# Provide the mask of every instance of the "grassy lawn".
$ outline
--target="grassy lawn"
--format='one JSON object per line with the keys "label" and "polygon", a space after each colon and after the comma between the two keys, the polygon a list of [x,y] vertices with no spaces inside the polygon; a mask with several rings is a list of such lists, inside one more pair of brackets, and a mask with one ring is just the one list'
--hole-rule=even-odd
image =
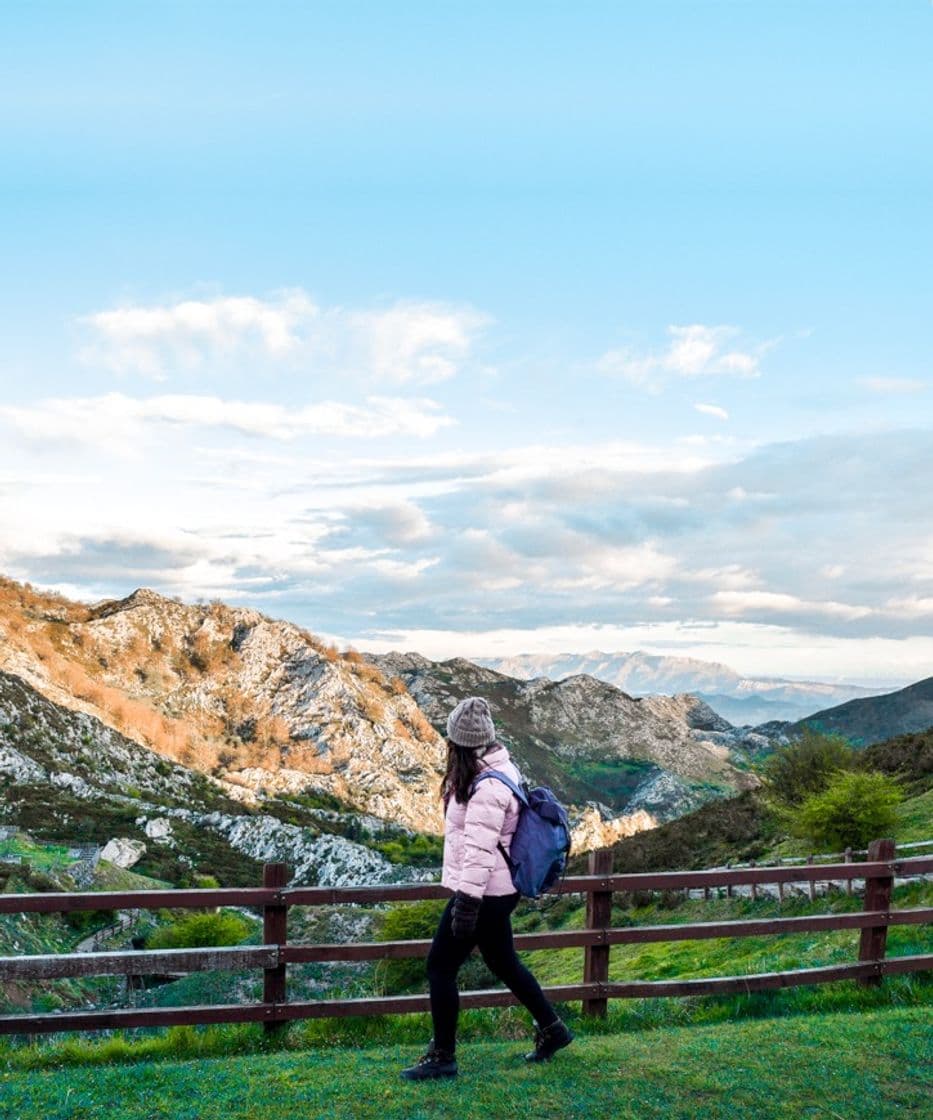
{"label": "grassy lawn", "polygon": [[24,835],[18,835],[9,839],[0,841],[0,861],[17,858],[28,862],[32,868],[43,871],[65,868],[75,861],[69,857],[69,848],[64,845],[37,843]]}
{"label": "grassy lawn", "polygon": [[81,1065],[31,1071],[8,1067],[0,1073],[0,1116],[5,1120],[215,1120],[344,1117],[398,1120],[454,1116],[466,1120],[508,1117],[665,1118],[841,1118],[851,1120],[930,1115],[933,1102],[926,1077],[933,1054],[928,1008],[919,1007],[717,1024],[582,1037],[545,1067],[527,1067],[520,1058],[525,1042],[473,1042],[460,1045],[460,1078],[448,1084],[402,1082],[397,1071],[420,1053],[420,1046],[392,1043],[380,1048],[294,1051],[194,1060]]}

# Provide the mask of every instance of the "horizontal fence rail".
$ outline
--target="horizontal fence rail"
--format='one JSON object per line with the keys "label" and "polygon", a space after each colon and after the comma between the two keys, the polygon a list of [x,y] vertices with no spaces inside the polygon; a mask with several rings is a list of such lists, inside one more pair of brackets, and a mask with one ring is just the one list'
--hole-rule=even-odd
{"label": "horizontal fence rail", "polygon": [[[371,903],[441,899],[450,896],[450,890],[436,883],[422,883],[348,887],[173,889],[120,892],[0,894],[0,914],[130,909],[149,910],[236,906],[251,907]],[[567,876],[549,891],[553,894],[608,892],[651,892],[737,885],[894,877],[903,878],[933,873],[933,856],[897,860],[797,866],[763,866],[745,868],[608,875]]]}
{"label": "horizontal fence rail", "polygon": [[[605,1015],[608,999],[743,993],[850,979],[876,985],[884,975],[933,969],[933,953],[885,959],[887,928],[933,922],[933,908],[890,909],[893,880],[933,873],[933,855],[896,860],[893,840],[880,840],[869,846],[867,862],[752,867],[612,875],[610,850],[590,853],[589,875],[566,877],[552,892],[587,896],[587,928],[515,935],[515,946],[521,950],[583,948],[584,982],[543,989],[554,1002],[581,1000],[586,1014]],[[0,979],[20,982],[95,975],[164,976],[211,970],[263,969],[263,999],[261,1003],[0,1015],[0,1034],[31,1034],[45,1032],[237,1022],[263,1022],[271,1031],[294,1019],[429,1011],[428,995],[414,995],[296,1001],[287,1000],[287,965],[310,962],[363,961],[426,957],[432,942],[425,940],[340,944],[296,944],[287,942],[286,916],[290,907],[449,898],[451,891],[436,883],[343,887],[287,887],[284,864],[267,864],[260,888],[28,894],[0,895],[0,914],[175,909],[233,906],[258,908],[263,913],[263,946],[98,952],[0,957]],[[853,963],[775,973],[677,980],[609,982],[609,952],[612,945],[788,934],[843,929],[861,930],[859,959]],[[684,890],[818,880],[865,880],[865,906],[860,912],[611,928],[612,893]],[[500,1006],[516,1002],[509,990],[493,989],[461,993],[462,1007]]]}

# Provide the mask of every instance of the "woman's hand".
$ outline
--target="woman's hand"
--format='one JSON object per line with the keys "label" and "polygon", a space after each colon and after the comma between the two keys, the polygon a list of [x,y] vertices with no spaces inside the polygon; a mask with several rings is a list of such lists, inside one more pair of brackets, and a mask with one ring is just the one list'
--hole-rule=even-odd
{"label": "woman's hand", "polygon": [[451,913],[452,933],[455,938],[464,938],[472,936],[475,932],[480,906],[482,900],[458,890],[455,894]]}

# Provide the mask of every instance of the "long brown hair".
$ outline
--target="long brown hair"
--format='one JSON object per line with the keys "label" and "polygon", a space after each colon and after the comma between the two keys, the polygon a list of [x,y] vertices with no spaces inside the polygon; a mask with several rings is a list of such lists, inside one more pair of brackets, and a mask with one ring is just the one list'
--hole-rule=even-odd
{"label": "long brown hair", "polygon": [[456,801],[464,803],[469,799],[470,787],[481,768],[480,759],[488,750],[492,750],[498,744],[494,743],[482,750],[461,747],[448,739],[446,744],[448,748],[446,770],[440,786],[440,795],[444,803],[445,811],[451,796],[455,797]]}

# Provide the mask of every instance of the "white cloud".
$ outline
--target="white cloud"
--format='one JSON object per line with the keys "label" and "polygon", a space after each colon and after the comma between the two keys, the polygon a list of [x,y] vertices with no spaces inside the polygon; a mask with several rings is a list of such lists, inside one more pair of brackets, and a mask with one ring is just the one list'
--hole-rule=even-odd
{"label": "white cloud", "polygon": [[334,373],[396,383],[431,383],[454,377],[469,356],[476,334],[489,320],[473,308],[426,301],[402,301],[384,309],[322,308],[299,288],[264,299],[249,296],[221,297],[205,300],[186,300],[164,305],[132,305],[101,311],[78,318],[90,339],[79,355],[85,363],[121,373],[137,373],[164,380],[170,373],[259,359],[268,364],[298,363],[303,372]]}
{"label": "white cloud", "polygon": [[845,619],[856,619],[865,617],[874,613],[873,608],[832,601],[806,601],[794,595],[764,590],[728,590],[714,593],[710,598],[713,605],[721,608],[728,614],[740,614],[744,612],[762,610],[780,612],[802,612],[825,615]]}
{"label": "white cloud", "polygon": [[729,419],[729,414],[726,409],[713,404],[703,403],[694,403],[695,410],[718,418],[725,421]]}
{"label": "white cloud", "polygon": [[[668,578],[677,570],[677,559],[659,550],[655,541],[647,541],[630,547],[605,545],[600,546],[581,539],[580,555],[572,558],[574,575],[561,575],[552,570],[546,584],[559,590],[596,590],[610,588],[616,591],[629,590],[648,583]],[[570,566],[571,558],[563,556],[557,549],[554,557],[558,571]]]}
{"label": "white cloud", "polygon": [[131,447],[149,430],[156,428],[214,427],[275,440],[291,440],[307,435],[371,438],[393,435],[427,437],[454,423],[433,400],[371,397],[361,406],[326,400],[294,409],[268,402],[229,400],[207,395],[170,394],[139,399],[115,392],[94,397],[76,398],[50,398],[29,406],[0,406],[0,420],[5,420],[25,438],[42,441],[73,441],[92,444],[109,443],[116,449]]}
{"label": "white cloud", "polygon": [[779,495],[773,491],[749,491],[740,485],[730,488],[727,492],[727,496],[732,499],[739,502],[754,501],[766,501],[776,499]]}
{"label": "white cloud", "polygon": [[933,615],[933,596],[914,596],[890,598],[886,601],[885,606],[892,613],[910,618],[917,618]]}
{"label": "white cloud", "polygon": [[740,333],[738,328],[726,325],[712,326],[692,324],[668,326],[667,331],[670,340],[665,350],[639,354],[631,348],[620,348],[609,351],[598,360],[597,367],[601,372],[622,377],[639,386],[657,390],[669,376],[688,378],[715,375],[728,375],[744,377],[760,377],[759,361],[761,354],[774,343],[761,344],[751,350],[728,347],[731,340]]}
{"label": "white cloud", "polygon": [[[139,421],[117,393],[76,412],[67,401],[53,421],[85,436],[82,444],[56,439],[0,439],[0,569],[32,582],[84,587],[98,599],[145,583],[190,597],[219,595],[351,640],[401,632],[409,649],[449,632],[452,653],[495,653],[480,637],[509,631],[512,653],[527,649],[536,630],[557,642],[578,632],[583,649],[668,647],[666,653],[704,642],[703,657],[745,663],[751,645],[763,671],[832,675],[851,670],[857,647],[866,652],[855,674],[930,675],[920,656],[929,646],[933,551],[928,430],[911,430],[814,438],[747,448],[735,459],[735,446],[702,449],[618,442],[564,447],[549,443],[482,452],[390,446],[385,455],[363,443],[338,453],[322,439],[287,442],[301,413],[228,412],[223,401],[181,408],[153,396],[155,419]],[[276,440],[203,438],[192,421],[193,415],[271,433]],[[112,445],[121,426],[140,455],[117,460]],[[586,628],[605,620],[615,623],[616,644]],[[676,611],[679,630],[652,630]],[[120,405],[109,415],[107,398]]]}
{"label": "white cloud", "polygon": [[930,387],[930,383],[921,379],[898,377],[867,376],[857,378],[857,383],[872,392],[886,394],[911,394],[925,391]]}
{"label": "white cloud", "polygon": [[431,303],[401,303],[386,311],[350,313],[346,321],[354,327],[369,356],[368,368],[375,377],[397,383],[414,382],[425,383],[442,381],[453,377],[469,353],[474,333],[487,321],[485,316],[469,309],[458,309]]}
{"label": "white cloud", "polygon": [[710,583],[722,588],[737,589],[743,589],[750,588],[760,581],[760,575],[756,572],[736,563],[715,567],[705,567],[681,572],[681,578],[691,582]]}

